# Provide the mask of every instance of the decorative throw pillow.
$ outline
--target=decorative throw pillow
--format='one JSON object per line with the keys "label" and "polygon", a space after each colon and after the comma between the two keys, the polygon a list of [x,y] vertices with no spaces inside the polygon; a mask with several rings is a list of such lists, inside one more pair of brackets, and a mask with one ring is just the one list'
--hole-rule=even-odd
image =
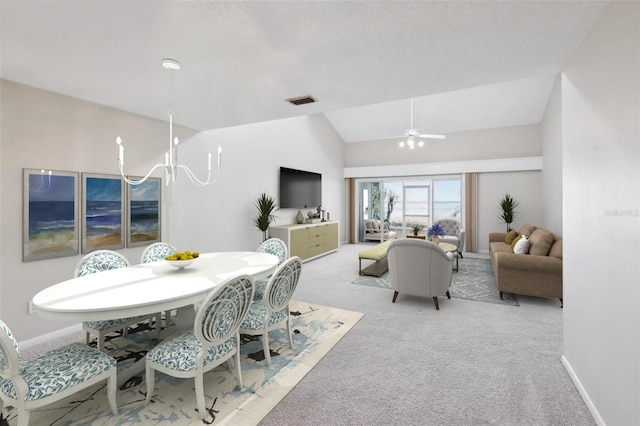
{"label": "decorative throw pillow", "polygon": [[511,247],[511,251],[514,252],[515,246],[517,243],[522,237],[522,235],[518,235],[518,236],[514,238],[510,245]]}
{"label": "decorative throw pillow", "polygon": [[529,254],[533,255],[546,256],[548,255],[554,240],[553,234],[550,232],[540,228],[537,228],[529,237],[530,243],[530,247]]}
{"label": "decorative throw pillow", "polygon": [[528,236],[529,238],[534,231],[535,231],[536,227],[536,226],[528,224],[524,224],[520,229],[518,232],[519,234],[523,234]]}
{"label": "decorative throw pillow", "polygon": [[517,231],[513,230],[512,230],[508,232],[505,238],[505,243],[511,245],[511,244],[513,241],[518,235]]}
{"label": "decorative throw pillow", "polygon": [[562,238],[560,238],[554,242],[550,250],[549,255],[551,257],[562,259],[562,248],[563,242]]}
{"label": "decorative throw pillow", "polygon": [[516,244],[514,248],[514,253],[517,254],[527,254],[529,250],[530,242],[528,238],[524,235],[523,235]]}

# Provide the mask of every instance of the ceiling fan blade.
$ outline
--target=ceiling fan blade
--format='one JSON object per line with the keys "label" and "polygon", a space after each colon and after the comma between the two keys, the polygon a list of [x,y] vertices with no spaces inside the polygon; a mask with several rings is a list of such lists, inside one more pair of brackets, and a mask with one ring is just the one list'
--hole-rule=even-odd
{"label": "ceiling fan blade", "polygon": [[406,138],[408,136],[404,135],[400,135],[402,136],[396,136],[384,137],[377,139],[379,140],[396,139],[402,138]]}
{"label": "ceiling fan blade", "polygon": [[439,139],[446,139],[446,135],[432,134],[419,134],[418,137],[420,138]]}

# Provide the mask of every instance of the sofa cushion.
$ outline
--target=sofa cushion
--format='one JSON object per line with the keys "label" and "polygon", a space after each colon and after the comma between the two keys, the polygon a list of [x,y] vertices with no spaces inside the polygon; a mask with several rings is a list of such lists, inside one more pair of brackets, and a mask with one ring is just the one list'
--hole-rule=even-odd
{"label": "sofa cushion", "polygon": [[514,230],[512,230],[508,232],[505,238],[505,243],[509,244],[509,246],[518,235],[518,232]]}
{"label": "sofa cushion", "polygon": [[371,227],[375,230],[379,230],[380,228],[378,221],[374,220],[372,220],[371,223]]}
{"label": "sofa cushion", "polygon": [[550,250],[549,255],[551,257],[557,258],[562,260],[562,252],[563,242],[562,238],[555,240]]}
{"label": "sofa cushion", "polygon": [[536,226],[528,224],[526,224],[522,226],[518,232],[519,235],[525,235],[528,237],[530,237],[533,232],[535,231],[536,227]]}
{"label": "sofa cushion", "polygon": [[530,241],[530,246],[529,253],[533,255],[546,256],[548,255],[552,245],[554,241],[554,237],[552,233],[540,228],[534,230],[529,239]]}
{"label": "sofa cushion", "polygon": [[514,253],[517,254],[527,254],[529,251],[530,245],[530,241],[524,234],[521,238],[520,237],[514,247]]}
{"label": "sofa cushion", "polygon": [[521,238],[522,240],[522,235],[518,235],[518,236],[514,238],[510,245],[511,251],[512,252],[514,252],[515,246],[518,242]]}

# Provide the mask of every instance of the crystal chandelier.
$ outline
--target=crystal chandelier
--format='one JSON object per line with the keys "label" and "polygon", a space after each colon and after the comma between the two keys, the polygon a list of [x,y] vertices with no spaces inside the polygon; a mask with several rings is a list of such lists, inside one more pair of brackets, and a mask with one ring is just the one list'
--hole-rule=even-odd
{"label": "crystal chandelier", "polygon": [[[168,111],[169,121],[169,148],[165,155],[165,159],[164,163],[159,163],[153,166],[145,176],[138,180],[133,180],[127,177],[124,172],[124,147],[119,136],[116,139],[119,154],[118,157],[119,168],[122,179],[130,185],[139,185],[146,181],[156,169],[163,167],[165,168],[166,183],[168,186],[170,182],[175,182],[176,176],[178,170],[183,170],[191,182],[199,186],[205,186],[214,183],[219,178],[221,167],[221,156],[222,148],[218,146],[217,165],[217,172],[215,178],[211,179],[211,166],[212,154],[208,153],[208,175],[205,181],[198,179],[192,171],[186,166],[178,163],[178,156],[177,150],[179,142],[178,138],[173,136],[173,119],[172,112],[173,90],[173,82],[171,77],[170,106]],[[177,60],[166,58],[162,60],[162,66],[169,71],[172,78],[172,72],[180,69],[180,64]]]}

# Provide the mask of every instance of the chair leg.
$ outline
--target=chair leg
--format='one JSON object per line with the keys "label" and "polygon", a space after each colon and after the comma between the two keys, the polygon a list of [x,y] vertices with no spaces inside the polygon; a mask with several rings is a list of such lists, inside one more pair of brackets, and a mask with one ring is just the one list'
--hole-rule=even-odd
{"label": "chair leg", "polygon": [[151,400],[152,395],[154,391],[155,381],[155,370],[147,366],[146,368],[145,379],[147,383],[147,392],[145,401],[145,405],[148,405]]}
{"label": "chair leg", "polygon": [[104,342],[105,338],[105,335],[101,332],[99,332],[97,338],[97,347],[100,352],[105,352]]}
{"label": "chair leg", "polygon": [[503,292],[501,291],[499,293],[501,301],[503,298]]}
{"label": "chair leg", "polygon": [[291,349],[295,348],[294,347],[292,335],[291,320],[290,314],[287,319],[287,328],[290,346]]}
{"label": "chair leg", "polygon": [[270,368],[272,366],[270,354],[269,343],[269,339],[268,330],[265,329],[262,336],[263,348],[266,362],[267,360],[267,364]]}
{"label": "chair leg", "polygon": [[204,395],[203,374],[201,370],[194,378],[196,395],[197,405],[199,416],[202,420],[206,419],[208,415],[205,404]]}
{"label": "chair leg", "polygon": [[237,374],[237,378],[240,391],[242,391],[244,387],[243,384],[242,374],[241,369],[241,363],[240,356],[241,358],[240,349],[238,348],[235,355],[236,363],[235,367]]}
{"label": "chair leg", "polygon": [[90,333],[88,332],[86,332],[85,342],[86,346],[89,346],[90,342],[91,338],[90,340]]}
{"label": "chair leg", "polygon": [[23,407],[18,409],[18,426],[27,426],[29,425],[30,411]]}
{"label": "chair leg", "polygon": [[446,294],[447,298],[450,299],[451,299],[450,293],[447,289]]}
{"label": "chair leg", "polygon": [[117,368],[114,367],[110,376],[109,376],[107,388],[108,401],[114,416],[118,414],[116,399],[117,379]]}
{"label": "chair leg", "polygon": [[438,309],[439,311],[439,306],[438,299],[437,297],[433,297],[434,303],[437,311]]}
{"label": "chair leg", "polygon": [[392,303],[395,303],[396,301],[396,299],[398,295],[398,291],[394,291],[393,300],[392,298]]}
{"label": "chair leg", "polygon": [[460,258],[464,258],[462,252],[459,252],[459,254]]}

